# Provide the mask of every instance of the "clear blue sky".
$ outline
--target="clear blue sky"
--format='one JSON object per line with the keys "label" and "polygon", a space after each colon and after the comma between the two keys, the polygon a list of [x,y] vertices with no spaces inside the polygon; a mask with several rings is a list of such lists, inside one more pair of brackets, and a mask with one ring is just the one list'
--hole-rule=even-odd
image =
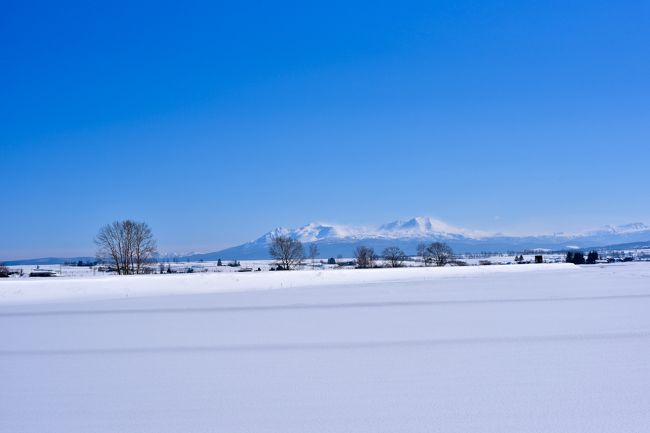
{"label": "clear blue sky", "polygon": [[0,183],[2,187],[0,259],[94,253],[92,240],[100,224],[127,217],[150,222],[163,251],[213,250],[247,241],[276,226],[298,226],[314,220],[369,225],[417,215],[434,216],[455,225],[511,232],[569,230],[636,221],[650,222],[650,1],[552,1],[294,2],[33,2],[8,0],[0,5]]}

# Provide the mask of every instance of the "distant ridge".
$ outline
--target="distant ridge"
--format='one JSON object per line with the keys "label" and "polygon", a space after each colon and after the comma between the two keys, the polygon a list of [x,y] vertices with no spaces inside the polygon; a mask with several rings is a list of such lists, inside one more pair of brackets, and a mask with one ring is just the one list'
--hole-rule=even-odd
{"label": "distant ridge", "polygon": [[450,244],[454,250],[460,253],[521,251],[538,249],[561,250],[572,248],[586,248],[596,245],[610,245],[631,242],[644,242],[650,240],[650,227],[640,222],[616,226],[609,225],[600,229],[579,233],[558,233],[547,235],[516,236],[473,230],[454,226],[430,217],[415,217],[409,219],[393,221],[376,227],[359,227],[322,223],[311,223],[295,229],[277,228],[250,242],[215,252],[196,254],[186,257],[192,260],[268,259],[268,245],[271,238],[278,235],[287,235],[306,244],[313,243],[318,245],[321,257],[351,256],[354,249],[360,245],[370,246],[378,253],[387,246],[398,246],[408,254],[415,254],[418,242],[442,241]]}
{"label": "distant ridge", "polygon": [[602,247],[593,247],[595,248],[599,248],[611,250],[625,250],[646,249],[650,249],[650,240],[646,241],[618,244],[613,245],[609,245]]}
{"label": "distant ridge", "polygon": [[[497,252],[519,252],[527,250],[557,250],[597,248],[618,249],[650,248],[650,227],[643,223],[638,222],[616,226],[608,225],[596,230],[579,233],[558,233],[547,235],[537,235],[519,236],[473,230],[454,226],[430,217],[415,217],[413,218],[394,221],[374,227],[360,227],[323,223],[311,223],[295,229],[277,228],[266,233],[253,241],[229,248],[213,252],[180,254],[166,254],[160,257],[161,261],[212,260],[235,260],[268,259],[268,246],[272,236],[287,235],[306,244],[314,243],[319,246],[320,258],[343,256],[351,257],[355,247],[362,245],[373,247],[378,255],[387,246],[398,246],[410,255],[416,254],[417,243],[439,241],[446,242],[458,253]],[[62,258],[54,257],[6,261],[6,265],[54,265],[66,262],[91,261],[95,258],[86,256]]]}
{"label": "distant ridge", "polygon": [[75,263],[80,261],[84,262],[93,261],[93,263],[96,259],[95,257],[83,256],[78,257],[69,257],[65,258],[57,257],[52,257],[29,259],[16,260],[4,261],[0,261],[1,262],[8,266],[23,265],[55,265],[74,262]]}

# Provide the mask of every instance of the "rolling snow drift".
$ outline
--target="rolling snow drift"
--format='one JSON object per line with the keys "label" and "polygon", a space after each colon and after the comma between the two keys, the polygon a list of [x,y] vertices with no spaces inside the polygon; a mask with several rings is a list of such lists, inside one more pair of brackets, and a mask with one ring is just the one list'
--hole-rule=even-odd
{"label": "rolling snow drift", "polygon": [[633,264],[581,267],[559,265],[379,271],[265,273],[198,279],[191,275],[167,279],[150,277],[96,280],[0,281],[0,431],[13,433],[186,432],[447,432],[646,432],[650,422],[650,265]]}

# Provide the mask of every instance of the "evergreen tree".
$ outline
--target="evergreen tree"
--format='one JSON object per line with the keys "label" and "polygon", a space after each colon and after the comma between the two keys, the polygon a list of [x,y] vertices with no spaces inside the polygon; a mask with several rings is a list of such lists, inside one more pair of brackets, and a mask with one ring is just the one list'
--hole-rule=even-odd
{"label": "evergreen tree", "polygon": [[573,255],[573,263],[577,265],[585,264],[585,258],[583,253],[581,252],[575,252]]}
{"label": "evergreen tree", "polygon": [[590,251],[588,254],[586,261],[587,264],[595,264],[596,262],[599,258],[598,252],[594,250],[595,251]]}
{"label": "evergreen tree", "polygon": [[569,251],[567,254],[565,261],[567,263],[573,263],[574,257],[574,256],[573,252]]}

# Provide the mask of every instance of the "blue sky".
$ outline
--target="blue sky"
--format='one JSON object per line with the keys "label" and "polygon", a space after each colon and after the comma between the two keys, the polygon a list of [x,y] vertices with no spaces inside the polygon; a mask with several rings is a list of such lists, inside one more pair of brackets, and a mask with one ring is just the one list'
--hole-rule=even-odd
{"label": "blue sky", "polygon": [[634,221],[650,222],[647,187],[650,182],[650,2],[555,1],[535,2],[479,1],[369,2],[29,2],[9,0],[0,5],[0,152],[0,181],[5,197],[0,214],[0,259],[54,255],[93,254],[92,240],[100,225],[122,217],[149,221],[163,251],[214,250],[249,240],[276,226],[298,226],[314,220],[369,225],[417,215],[431,215],[458,226],[511,232],[573,230]]}

